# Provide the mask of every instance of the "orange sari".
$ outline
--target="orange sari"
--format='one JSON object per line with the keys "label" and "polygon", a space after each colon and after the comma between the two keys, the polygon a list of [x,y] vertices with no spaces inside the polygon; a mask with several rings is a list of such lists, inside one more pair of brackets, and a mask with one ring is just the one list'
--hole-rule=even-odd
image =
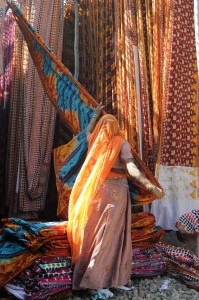
{"label": "orange sari", "polygon": [[119,125],[117,119],[111,115],[107,114],[101,117],[89,139],[88,152],[86,159],[82,167],[74,185],[70,196],[69,209],[68,238],[72,252],[72,263],[74,264],[80,255],[81,251],[82,242],[84,238],[84,229],[88,219],[92,213],[93,207],[93,201],[88,201],[93,198],[106,177],[110,174],[110,171],[115,161],[119,154],[124,139],[119,130]]}

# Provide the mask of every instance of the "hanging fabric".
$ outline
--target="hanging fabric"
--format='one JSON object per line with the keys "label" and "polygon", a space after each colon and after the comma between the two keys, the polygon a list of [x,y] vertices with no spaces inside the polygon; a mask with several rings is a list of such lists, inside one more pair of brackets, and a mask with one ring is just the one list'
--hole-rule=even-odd
{"label": "hanging fabric", "polygon": [[[196,42],[194,22],[194,1],[187,1],[185,3],[179,0],[170,0],[164,8],[164,18],[158,17],[158,24],[163,24],[164,40],[163,48],[160,51],[164,54],[162,63],[163,67],[162,78],[162,119],[159,133],[160,135],[160,146],[157,159],[157,164],[156,173],[159,181],[164,188],[166,193],[163,199],[155,201],[152,205],[152,211],[156,217],[157,223],[165,229],[171,230],[176,230],[175,224],[179,217],[186,212],[199,207],[199,141],[199,101],[198,103],[199,82],[196,49]],[[195,9],[195,20],[199,19]],[[159,3],[163,6],[163,1],[159,1]]]}
{"label": "hanging fabric", "polygon": [[1,52],[3,58],[2,63],[3,63],[2,68],[2,74],[0,70],[0,215],[5,216],[7,211],[6,202],[6,160],[7,144],[8,124],[10,103],[11,91],[12,80],[13,66],[13,54],[14,44],[15,26],[15,22],[12,13],[10,9],[5,12],[5,6],[0,8],[0,12],[1,14],[5,13],[3,18],[1,19],[0,30],[2,34],[0,37],[0,39],[2,38],[0,47],[2,47],[2,54]]}
{"label": "hanging fabric", "polygon": [[135,1],[129,1],[125,0],[114,4],[115,28],[115,43],[116,47],[115,51],[116,69],[116,104],[118,120],[122,131],[125,137],[129,142],[135,151],[139,153],[139,138],[138,115],[137,116],[138,108],[138,104],[136,90],[136,77],[140,75],[135,73],[135,61],[134,59],[135,55],[134,53],[135,49],[134,45],[137,46],[137,35],[136,20]]}
{"label": "hanging fabric", "polygon": [[[87,149],[87,145],[84,132],[93,114],[93,107],[96,106],[96,102],[86,90],[74,79],[66,68],[62,64],[52,52],[43,42],[39,36],[35,32],[31,25],[27,23],[27,22],[16,5],[9,3],[9,5],[12,9],[18,23],[25,37],[31,54],[41,79],[43,85],[51,101],[61,116],[63,116],[75,135],[78,131],[79,133],[70,143],[55,150],[55,165],[58,191],[59,195],[63,196],[63,189],[69,194],[82,162]],[[154,200],[154,196],[133,181],[128,182],[133,205],[142,205],[150,202]],[[159,186],[157,181],[139,158],[137,154],[132,149],[134,158],[140,168],[152,182]],[[66,197],[64,204],[60,207],[64,208],[62,217],[67,219],[66,202],[69,200]]]}
{"label": "hanging fabric", "polygon": [[[16,34],[19,37],[15,40],[14,67],[14,72],[12,90],[12,106],[10,118],[9,136],[8,167],[8,188],[7,205],[9,205],[9,215],[27,219],[38,218],[39,213],[44,209],[48,184],[49,169],[50,165],[56,113],[52,104],[48,101],[36,71],[25,44],[24,39],[18,28]],[[26,16],[29,20],[42,35],[58,56],[61,57],[62,53],[62,44],[64,12],[63,5],[63,1],[30,0],[23,3],[20,1]]]}

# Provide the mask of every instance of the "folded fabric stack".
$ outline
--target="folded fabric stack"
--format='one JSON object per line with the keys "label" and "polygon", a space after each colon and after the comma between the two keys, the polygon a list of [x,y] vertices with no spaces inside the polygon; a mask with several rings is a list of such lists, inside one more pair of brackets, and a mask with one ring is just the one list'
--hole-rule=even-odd
{"label": "folded fabric stack", "polygon": [[155,218],[153,214],[146,212],[139,212],[141,213],[132,214],[131,234],[132,238],[132,278],[139,277],[151,277],[161,275],[166,272],[166,264],[160,250],[155,245],[162,240],[164,231],[161,227],[155,226]]}
{"label": "folded fabric stack", "polygon": [[[67,238],[67,221],[61,222],[29,222],[24,220],[13,218],[3,220],[3,224],[0,237],[0,272],[5,275],[0,277],[0,286],[4,286],[8,291],[15,295],[20,299],[44,299],[51,295],[55,295],[65,290],[70,290],[72,285],[72,273],[71,266],[70,247]],[[141,277],[156,276],[165,272],[165,265],[161,255],[155,245],[161,240],[164,231],[160,228],[155,226],[155,219],[153,215],[145,212],[132,214],[132,224],[131,229],[133,250],[132,257],[133,255],[132,277]]]}
{"label": "folded fabric stack", "polygon": [[1,230],[0,241],[0,271],[3,276],[0,276],[0,286],[6,286],[9,291],[15,292],[21,295],[26,295],[26,299],[43,299],[39,293],[40,289],[45,297],[63,290],[70,289],[72,283],[70,255],[70,248],[67,239],[67,222],[30,222],[19,219],[11,218],[3,220],[3,226]]}
{"label": "folded fabric stack", "polygon": [[153,214],[152,213],[144,212],[139,212],[141,213],[132,214],[131,229],[132,244],[133,246],[142,247],[149,247],[156,244],[157,243],[162,240],[164,234],[164,230],[160,227],[159,226],[155,226],[155,218]]}
{"label": "folded fabric stack", "polygon": [[181,281],[191,288],[193,288],[199,291],[199,255],[195,255],[193,254],[188,250],[180,247],[176,247],[168,244],[162,243],[160,242],[157,246],[161,251],[164,256],[167,263],[167,270],[170,276]]}
{"label": "folded fabric stack", "polygon": [[157,247],[156,245],[147,248],[137,247],[133,247],[132,252],[132,278],[139,278],[154,277],[159,275],[163,275],[166,271],[166,263],[164,258],[161,252]]}
{"label": "folded fabric stack", "polygon": [[[67,289],[71,289],[72,282],[71,259],[70,257],[44,257],[36,260],[33,265],[27,268],[23,271],[6,285],[5,288],[20,299],[28,299],[32,300],[37,299],[45,299],[51,295]],[[21,296],[21,298],[18,297]]]}

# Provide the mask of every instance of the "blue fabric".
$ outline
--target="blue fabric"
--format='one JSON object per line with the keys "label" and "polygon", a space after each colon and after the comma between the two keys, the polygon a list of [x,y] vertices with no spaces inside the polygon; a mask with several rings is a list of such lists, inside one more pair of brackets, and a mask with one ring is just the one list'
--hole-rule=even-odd
{"label": "blue fabric", "polygon": [[65,163],[65,164],[61,169],[59,173],[59,177],[67,186],[72,187],[74,183],[84,161],[87,153],[88,145],[85,135],[85,130],[75,137],[76,143],[75,148],[69,156]]}
{"label": "blue fabric", "polygon": [[[26,252],[28,247],[32,248],[31,247],[31,240],[33,240],[38,236],[41,229],[48,228],[61,223],[59,222],[30,222],[20,219],[15,218],[12,218],[5,220],[5,226],[2,230],[2,234],[0,237],[0,261],[3,259],[8,258],[12,258],[22,254],[22,253]],[[6,222],[12,226],[6,227]]]}

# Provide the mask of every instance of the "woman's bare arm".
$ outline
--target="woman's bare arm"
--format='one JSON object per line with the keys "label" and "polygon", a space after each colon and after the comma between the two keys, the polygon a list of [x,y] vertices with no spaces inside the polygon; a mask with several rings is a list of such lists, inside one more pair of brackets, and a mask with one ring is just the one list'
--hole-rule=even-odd
{"label": "woman's bare arm", "polygon": [[132,159],[130,158],[131,159],[126,159],[125,162],[127,170],[130,176],[137,181],[145,188],[151,192],[154,196],[158,198],[162,198],[164,195],[164,191],[161,189],[152,184],[145,176],[137,167],[134,163]]}
{"label": "woman's bare arm", "polygon": [[86,131],[86,135],[87,141],[89,140],[90,136],[94,129],[100,116],[101,116],[102,109],[103,107],[102,102],[95,108],[94,109],[94,114],[88,126]]}

